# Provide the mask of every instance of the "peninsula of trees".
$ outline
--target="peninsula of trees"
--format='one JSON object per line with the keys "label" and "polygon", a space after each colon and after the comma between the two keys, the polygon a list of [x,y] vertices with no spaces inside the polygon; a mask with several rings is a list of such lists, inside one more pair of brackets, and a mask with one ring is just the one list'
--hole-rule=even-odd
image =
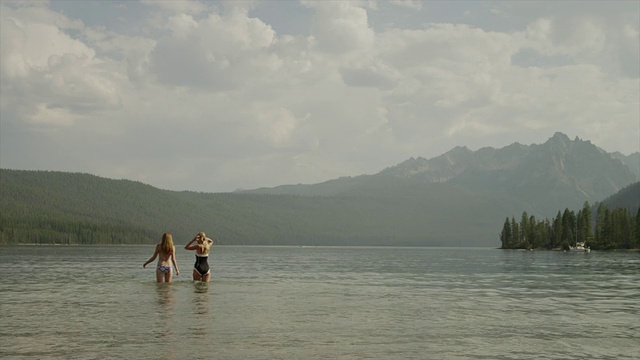
{"label": "peninsula of trees", "polygon": [[537,220],[534,216],[529,216],[526,211],[522,213],[521,219],[518,223],[515,218],[506,218],[500,235],[501,249],[561,249],[566,250],[580,242],[595,250],[634,249],[640,249],[640,207],[634,214],[629,208],[620,208],[610,209],[603,203],[599,203],[594,214],[589,203],[585,202],[583,208],[576,213],[567,208],[563,212],[559,211],[554,219]]}

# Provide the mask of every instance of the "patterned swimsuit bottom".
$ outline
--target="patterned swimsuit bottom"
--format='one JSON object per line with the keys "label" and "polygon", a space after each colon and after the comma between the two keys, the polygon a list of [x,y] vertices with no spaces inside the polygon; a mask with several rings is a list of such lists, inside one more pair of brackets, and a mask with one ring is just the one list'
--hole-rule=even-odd
{"label": "patterned swimsuit bottom", "polygon": [[171,273],[172,268],[170,267],[172,266],[158,265],[157,268],[158,271],[169,274],[170,273]]}

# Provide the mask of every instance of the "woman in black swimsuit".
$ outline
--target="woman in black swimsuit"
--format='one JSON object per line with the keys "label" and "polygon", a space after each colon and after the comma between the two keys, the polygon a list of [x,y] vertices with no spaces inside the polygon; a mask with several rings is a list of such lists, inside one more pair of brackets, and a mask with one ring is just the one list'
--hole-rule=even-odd
{"label": "woman in black swimsuit", "polygon": [[[197,280],[209,283],[211,274],[208,262],[208,258],[211,246],[213,243],[213,239],[207,238],[204,232],[199,232],[190,242],[185,245],[186,250],[196,250],[196,261],[194,265],[193,276],[193,280]],[[196,242],[196,244],[192,243]]]}

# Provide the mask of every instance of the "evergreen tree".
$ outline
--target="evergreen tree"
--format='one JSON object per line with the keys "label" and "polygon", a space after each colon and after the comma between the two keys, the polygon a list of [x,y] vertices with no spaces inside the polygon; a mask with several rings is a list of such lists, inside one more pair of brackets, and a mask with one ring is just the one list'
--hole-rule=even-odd
{"label": "evergreen tree", "polygon": [[635,238],[634,236],[635,241],[634,248],[640,248],[640,208],[639,208],[636,214],[635,219]]}
{"label": "evergreen tree", "polygon": [[502,249],[507,249],[511,247],[512,240],[512,236],[511,223],[508,217],[507,217],[503,226],[502,233],[501,231],[500,237],[502,245],[501,246]]}
{"label": "evergreen tree", "polygon": [[563,214],[562,218],[563,236],[562,243],[572,245],[575,243],[574,233],[575,235],[575,214],[567,208],[566,208]]}
{"label": "evergreen tree", "polygon": [[512,237],[513,239],[511,244],[511,248],[517,248],[519,247],[521,242],[519,226],[514,217],[513,216],[511,220],[512,224],[511,228],[512,230]]}
{"label": "evergreen tree", "polygon": [[553,224],[553,235],[552,248],[558,247],[562,245],[563,243],[563,232],[562,219],[562,215],[560,211],[559,210]]}
{"label": "evergreen tree", "polygon": [[519,246],[524,248],[528,248],[529,246],[529,240],[528,236],[529,228],[529,219],[528,215],[526,211],[525,210],[522,214],[519,229],[520,227],[520,240],[521,244]]}
{"label": "evergreen tree", "polygon": [[614,246],[613,229],[613,218],[612,214],[606,206],[604,208],[604,224],[602,230],[602,238],[600,241],[603,249],[612,249]]}
{"label": "evergreen tree", "polygon": [[578,212],[576,219],[576,225],[575,229],[576,233],[574,234],[577,242],[586,242],[588,238],[587,233],[588,222],[584,213],[584,209],[583,209]]}
{"label": "evergreen tree", "polygon": [[604,239],[604,227],[606,215],[607,210],[605,205],[601,201],[598,205],[596,213],[595,236],[595,246],[598,248],[602,248]]}
{"label": "evergreen tree", "polygon": [[537,223],[535,218],[533,215],[529,217],[528,223],[529,225],[527,231],[527,237],[529,240],[529,244],[530,248],[536,248],[539,246],[538,241],[539,243],[539,238],[537,228]]}
{"label": "evergreen tree", "polygon": [[585,201],[583,205],[582,214],[583,215],[586,229],[586,232],[584,237],[585,241],[592,237],[593,232],[592,231],[592,212],[591,207],[588,201]]}

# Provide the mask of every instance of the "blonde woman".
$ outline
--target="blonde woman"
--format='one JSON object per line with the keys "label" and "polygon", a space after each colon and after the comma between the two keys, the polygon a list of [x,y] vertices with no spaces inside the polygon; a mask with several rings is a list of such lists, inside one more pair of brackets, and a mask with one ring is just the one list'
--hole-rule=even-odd
{"label": "blonde woman", "polygon": [[163,234],[161,243],[156,245],[154,254],[148,261],[144,263],[143,268],[144,268],[158,257],[158,261],[156,269],[156,279],[158,283],[166,282],[168,283],[172,281],[172,269],[171,264],[172,262],[175,269],[176,275],[179,275],[179,270],[177,265],[173,240],[171,233],[167,232]]}
{"label": "blonde woman", "polygon": [[193,280],[197,280],[209,283],[211,274],[208,262],[208,258],[211,246],[213,243],[213,239],[207,238],[205,232],[199,232],[190,242],[185,245],[185,250],[195,250],[196,261],[194,265],[193,276]]}

